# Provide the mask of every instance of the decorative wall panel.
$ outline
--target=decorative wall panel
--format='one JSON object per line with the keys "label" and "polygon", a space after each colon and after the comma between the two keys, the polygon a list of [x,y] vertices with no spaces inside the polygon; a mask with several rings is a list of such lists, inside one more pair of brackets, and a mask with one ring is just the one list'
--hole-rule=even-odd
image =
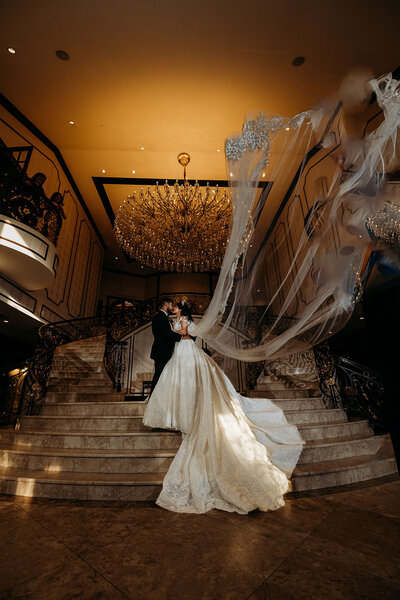
{"label": "decorative wall panel", "polygon": [[87,275],[89,264],[88,257],[91,244],[91,233],[89,227],[86,222],[82,220],[79,226],[78,239],[76,247],[71,280],[69,288],[69,294],[67,303],[69,312],[72,318],[76,318],[82,316],[82,302],[84,297],[85,287],[87,284]]}

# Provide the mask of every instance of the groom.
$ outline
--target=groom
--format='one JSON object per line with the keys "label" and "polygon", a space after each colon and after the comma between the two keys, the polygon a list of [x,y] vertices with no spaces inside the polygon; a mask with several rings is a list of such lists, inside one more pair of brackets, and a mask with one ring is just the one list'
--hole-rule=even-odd
{"label": "groom", "polygon": [[181,335],[172,331],[169,320],[169,315],[173,314],[173,302],[171,298],[165,298],[159,302],[159,311],[152,321],[152,329],[154,340],[151,351],[150,358],[154,360],[155,366],[155,371],[151,385],[151,394],[158,381],[165,366],[170,359],[173,352],[175,343],[181,340]]}

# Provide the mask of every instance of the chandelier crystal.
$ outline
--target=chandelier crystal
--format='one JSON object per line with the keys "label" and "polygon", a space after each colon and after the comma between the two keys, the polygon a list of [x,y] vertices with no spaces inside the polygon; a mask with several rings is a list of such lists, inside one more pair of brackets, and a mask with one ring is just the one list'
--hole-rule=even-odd
{"label": "chandelier crystal", "polygon": [[392,203],[386,203],[382,210],[377,211],[374,215],[368,218],[366,224],[369,230],[373,233],[374,237],[381,241],[398,254],[400,254],[400,206]]}
{"label": "chandelier crystal", "polygon": [[116,238],[122,249],[132,258],[145,265],[161,270],[182,272],[215,270],[221,266],[225,250],[232,211],[229,198],[225,189],[222,194],[217,186],[214,190],[208,184],[203,191],[197,181],[191,186],[186,178],[186,167],[191,157],[186,153],[181,153],[178,157],[178,161],[184,168],[184,178],[183,183],[176,182],[173,186],[169,186],[167,180],[162,187],[157,182],[155,186],[141,189],[138,194],[129,195],[119,209],[114,226]]}

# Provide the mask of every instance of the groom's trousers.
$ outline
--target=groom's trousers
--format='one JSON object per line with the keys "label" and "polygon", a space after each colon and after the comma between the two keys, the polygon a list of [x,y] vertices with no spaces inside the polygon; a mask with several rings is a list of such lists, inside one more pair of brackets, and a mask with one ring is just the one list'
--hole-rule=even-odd
{"label": "groom's trousers", "polygon": [[170,359],[170,356],[169,358],[161,357],[163,358],[154,359],[155,366],[155,370],[151,385],[151,389],[150,396],[153,391],[158,381],[165,366]]}

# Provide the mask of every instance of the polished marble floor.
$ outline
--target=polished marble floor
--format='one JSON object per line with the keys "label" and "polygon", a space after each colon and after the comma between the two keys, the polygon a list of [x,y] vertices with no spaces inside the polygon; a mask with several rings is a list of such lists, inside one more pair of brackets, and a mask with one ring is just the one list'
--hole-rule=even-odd
{"label": "polished marble floor", "polygon": [[0,599],[67,600],[71,599],[194,600],[343,600],[400,600],[400,479],[393,478],[385,483],[334,493],[287,499],[285,507],[270,513],[254,512],[247,517],[215,511],[204,515],[182,515],[168,512],[151,503],[115,503],[29,499],[0,496]]}

